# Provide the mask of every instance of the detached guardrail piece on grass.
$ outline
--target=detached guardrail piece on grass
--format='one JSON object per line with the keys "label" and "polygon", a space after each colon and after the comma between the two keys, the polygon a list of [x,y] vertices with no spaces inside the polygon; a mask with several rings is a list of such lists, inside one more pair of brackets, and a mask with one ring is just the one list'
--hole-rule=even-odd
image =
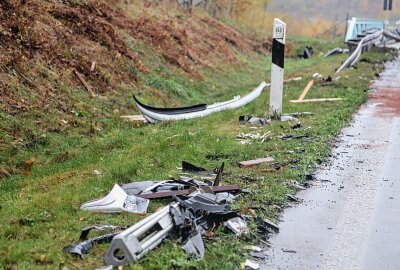
{"label": "detached guardrail piece on grass", "polygon": [[146,105],[142,103],[134,96],[134,100],[137,107],[147,121],[154,123],[165,121],[174,121],[204,117],[213,113],[219,112],[223,110],[230,109],[236,109],[241,107],[251,102],[261,95],[261,93],[265,87],[271,86],[265,82],[263,82],[250,93],[242,97],[240,96],[236,96],[231,100],[223,102],[210,105],[202,104],[197,105],[188,107],[174,108],[157,108]]}
{"label": "detached guardrail piece on grass", "polygon": [[354,51],[346,61],[337,69],[336,74],[340,72],[346,67],[350,67],[356,64],[358,61],[363,51],[363,48],[366,47],[374,45],[377,43],[381,42],[383,35],[383,30],[373,30],[373,29],[365,32],[365,34],[361,39],[351,40],[348,41],[349,46],[352,44],[357,45]]}
{"label": "detached guardrail piece on grass", "polygon": [[264,163],[271,163],[275,161],[274,158],[270,157],[266,157],[266,158],[257,159],[255,160],[243,161],[239,162],[240,167],[249,167]]}

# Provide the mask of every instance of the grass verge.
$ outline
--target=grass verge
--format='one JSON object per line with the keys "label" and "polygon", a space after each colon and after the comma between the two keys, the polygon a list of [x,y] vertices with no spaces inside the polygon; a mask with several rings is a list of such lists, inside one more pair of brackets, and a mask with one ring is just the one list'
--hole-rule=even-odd
{"label": "grass verge", "polygon": [[[0,265],[7,269],[53,269],[64,265],[71,269],[90,269],[101,266],[107,245],[98,245],[83,261],[62,252],[62,247],[76,241],[80,228],[95,224],[130,225],[143,218],[130,214],[109,215],[79,211],[80,204],[88,200],[102,196],[109,191],[113,183],[123,183],[152,179],[162,179],[180,176],[176,168],[183,159],[211,169],[225,161],[227,174],[223,183],[237,183],[252,190],[251,194],[243,196],[234,207],[241,211],[254,209],[259,216],[275,220],[279,217],[273,205],[282,205],[286,202],[285,194],[295,192],[292,180],[303,182],[306,175],[328,156],[332,139],[350,119],[353,112],[366,100],[369,83],[383,67],[383,61],[390,59],[390,55],[378,52],[371,52],[364,55],[357,69],[346,70],[340,74],[340,79],[331,83],[317,82],[306,98],[343,97],[343,101],[332,103],[292,104],[287,101],[297,99],[313,73],[318,72],[326,76],[331,75],[346,57],[341,55],[325,59],[318,55],[308,60],[288,59],[286,66],[286,77],[303,76],[303,81],[286,83],[284,93],[284,112],[312,112],[316,115],[299,118],[302,128],[293,130],[290,123],[275,122],[255,131],[261,133],[270,132],[270,141],[263,143],[254,142],[249,145],[241,145],[234,139],[239,132],[255,132],[248,127],[239,125],[238,116],[245,114],[264,116],[267,110],[269,97],[267,90],[254,102],[238,110],[226,111],[200,119],[154,125],[140,125],[124,122],[116,116],[104,115],[95,120],[103,124],[102,129],[87,123],[74,133],[52,132],[33,138],[31,143],[22,148],[9,148],[1,157],[5,160],[14,159],[23,166],[24,161],[31,159],[34,163],[29,176],[17,175],[3,179],[0,183],[0,215],[2,223],[0,230]],[[269,57],[261,56],[258,60],[243,58],[240,66],[220,65],[217,69],[204,71],[205,80],[200,82],[187,80],[170,70],[161,69],[154,75],[146,75],[142,79],[152,87],[157,87],[181,98],[179,103],[208,102],[220,101],[239,93],[244,94],[263,80],[269,81]],[[188,259],[176,242],[168,240],[141,260],[125,268],[132,269],[238,269],[245,256],[242,246],[251,243],[257,243],[257,237],[251,236],[240,238],[217,231],[220,240],[206,242],[206,258],[200,261]],[[239,168],[237,162],[266,156],[270,156],[283,165],[278,169],[268,164],[248,169]],[[300,135],[309,134],[309,140],[282,140],[281,135]],[[151,202],[149,214],[169,201]],[[93,170],[100,170],[104,175],[101,179],[94,175]]]}

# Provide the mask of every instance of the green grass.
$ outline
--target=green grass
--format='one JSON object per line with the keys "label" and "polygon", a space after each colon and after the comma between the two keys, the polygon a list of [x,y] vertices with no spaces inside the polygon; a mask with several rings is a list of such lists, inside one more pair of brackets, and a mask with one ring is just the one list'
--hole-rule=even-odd
{"label": "green grass", "polygon": [[[0,180],[0,266],[6,269],[54,269],[64,265],[71,269],[91,269],[101,266],[107,245],[98,245],[83,261],[62,252],[64,246],[78,240],[79,229],[89,225],[100,224],[131,225],[143,217],[125,213],[113,215],[79,211],[80,203],[105,195],[114,183],[123,183],[152,179],[163,179],[180,176],[176,168],[183,159],[208,168],[213,168],[225,162],[227,175],[222,183],[239,183],[244,188],[251,188],[252,194],[243,196],[235,205],[236,210],[246,209],[250,200],[259,216],[277,220],[278,214],[272,206],[285,204],[285,194],[295,191],[290,180],[304,181],[304,175],[312,171],[320,160],[324,160],[330,152],[330,143],[335,135],[347,124],[356,108],[366,100],[368,85],[376,72],[382,69],[381,61],[389,59],[384,53],[374,52],[362,55],[376,64],[360,62],[357,69],[342,71],[340,80],[327,85],[317,82],[306,98],[343,97],[343,101],[331,103],[295,104],[287,102],[292,99],[297,99],[313,73],[318,72],[325,76],[332,75],[346,56],[334,56],[323,60],[317,49],[316,57],[306,60],[288,59],[286,63],[286,77],[303,76],[303,81],[285,83],[284,96],[284,112],[310,111],[316,115],[299,118],[302,125],[300,129],[292,130],[289,123],[275,122],[256,131],[261,133],[271,131],[271,141],[240,146],[234,139],[239,132],[253,132],[248,127],[239,125],[238,118],[242,114],[265,115],[268,107],[269,96],[267,90],[254,102],[240,109],[221,112],[205,118],[152,125],[139,125],[122,121],[117,116],[121,113],[135,113],[130,97],[131,91],[129,86],[105,100],[95,99],[85,104],[76,96],[77,102],[68,118],[69,125],[65,130],[45,131],[39,125],[32,122],[33,116],[22,115],[15,118],[0,110],[0,117],[4,126],[0,128],[3,141],[0,162],[15,170],[22,169],[26,160],[34,159],[31,176],[26,176],[22,173]],[[157,96],[171,96],[177,99],[175,105],[221,101],[238,94],[245,94],[264,80],[269,81],[270,65],[270,56],[261,56],[257,59],[250,59],[243,56],[240,64],[221,64],[216,70],[202,70],[205,80],[196,81],[172,68],[166,68],[156,59],[152,59],[154,71],[148,75],[140,75],[142,85],[135,90],[144,101],[160,105],[167,105],[169,100],[158,100]],[[188,259],[177,243],[171,240],[165,242],[138,262],[126,268],[131,269],[238,269],[245,258],[243,245],[258,242],[255,236],[238,237],[227,234],[219,230],[220,240],[206,242],[206,258],[200,261]],[[237,166],[237,161],[269,156],[281,163],[296,159],[299,163],[276,170],[270,165],[262,165],[249,169],[242,169]],[[284,134],[300,135],[309,134],[312,138],[308,141],[297,140],[283,141],[279,138]],[[49,110],[34,117],[46,120],[57,121]],[[170,201],[151,202],[149,214]],[[10,134],[20,134],[24,137],[23,144],[12,141]],[[222,156],[219,160],[206,159],[210,153]],[[104,178],[98,178],[92,173],[96,169],[104,174]],[[291,153],[297,148],[305,148],[305,153]],[[320,50],[333,46],[328,42]],[[119,113],[113,113],[118,107]]]}

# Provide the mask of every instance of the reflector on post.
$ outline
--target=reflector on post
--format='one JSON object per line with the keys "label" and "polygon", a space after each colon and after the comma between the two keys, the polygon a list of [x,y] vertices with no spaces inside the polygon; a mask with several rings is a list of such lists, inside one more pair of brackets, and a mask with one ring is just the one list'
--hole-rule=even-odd
{"label": "reflector on post", "polygon": [[286,28],[286,24],[279,19],[275,18],[274,20],[273,35],[272,57],[271,78],[270,104],[270,115],[274,117],[280,118],[282,111],[283,82],[284,76],[284,56],[285,50]]}

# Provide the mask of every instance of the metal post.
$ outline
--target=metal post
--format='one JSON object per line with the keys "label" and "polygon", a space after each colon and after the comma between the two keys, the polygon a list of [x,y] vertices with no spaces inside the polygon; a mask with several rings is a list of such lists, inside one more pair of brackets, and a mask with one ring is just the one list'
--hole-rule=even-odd
{"label": "metal post", "polygon": [[285,50],[286,28],[286,24],[278,18],[274,19],[273,37],[272,56],[271,79],[270,104],[270,116],[279,118],[282,114],[282,102],[283,90],[284,68],[284,54]]}

